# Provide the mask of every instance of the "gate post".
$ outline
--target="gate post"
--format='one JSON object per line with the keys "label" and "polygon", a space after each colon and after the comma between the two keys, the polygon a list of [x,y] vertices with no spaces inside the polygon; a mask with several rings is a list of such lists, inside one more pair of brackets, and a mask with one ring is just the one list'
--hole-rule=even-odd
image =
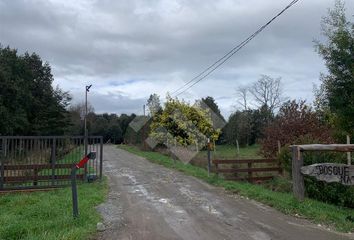
{"label": "gate post", "polygon": [[100,163],[99,164],[100,168],[99,171],[99,175],[100,179],[102,179],[102,175],[103,161],[103,138],[101,135],[100,140],[100,150],[99,159]]}
{"label": "gate post", "polygon": [[52,175],[52,186],[56,185],[55,184],[55,172],[56,156],[56,139],[54,136],[53,141],[51,152],[51,159]]}
{"label": "gate post", "polygon": [[295,197],[296,198],[300,201],[304,200],[305,191],[304,186],[304,177],[301,172],[301,168],[303,165],[303,157],[299,147],[297,146],[293,146],[291,147],[292,151],[292,171],[293,189],[293,193]]}
{"label": "gate post", "polygon": [[76,164],[73,164],[71,172],[71,180],[72,194],[73,212],[73,217],[76,218],[77,218],[79,214],[78,205],[77,187],[76,180],[76,176],[77,170],[84,167],[90,159],[95,159],[96,157],[96,152],[90,152],[89,154],[84,156],[84,158],[80,160],[80,162]]}
{"label": "gate post", "polygon": [[[89,138],[87,132],[86,126],[85,125],[85,129],[84,144],[84,155],[87,156],[88,152],[88,144]],[[86,164],[84,167],[84,181],[87,180],[87,174],[88,170]]]}
{"label": "gate post", "polygon": [[2,152],[0,158],[0,162],[1,166],[0,173],[1,177],[0,178],[0,190],[3,190],[4,186],[5,178],[4,174],[5,172],[5,165],[4,167],[5,161],[5,155],[7,144],[7,140],[6,138],[2,138]]}

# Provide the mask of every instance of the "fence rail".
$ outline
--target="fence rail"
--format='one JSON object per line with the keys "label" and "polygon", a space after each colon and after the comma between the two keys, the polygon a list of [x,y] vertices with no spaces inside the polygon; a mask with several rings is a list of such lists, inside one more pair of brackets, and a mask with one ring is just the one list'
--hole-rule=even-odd
{"label": "fence rail", "polygon": [[73,165],[89,152],[96,151],[96,159],[90,161],[86,167],[78,172],[77,178],[82,180],[100,178],[102,177],[103,137],[89,136],[87,142],[87,150],[85,150],[85,138],[81,136],[0,136],[0,191],[8,190],[29,189],[58,187],[65,186],[70,184],[70,173]]}
{"label": "fence rail", "polygon": [[[220,160],[217,159],[212,161],[215,167],[214,172],[218,174],[220,173],[228,175],[225,177],[229,180],[243,181],[246,180],[250,182],[269,180],[275,177],[274,172],[276,172],[280,175],[284,174],[279,162],[275,159],[236,159],[224,160],[226,159]],[[273,173],[273,175],[261,176],[254,176],[253,172],[254,173],[259,173],[261,174],[268,173],[266,174]],[[230,176],[228,174],[237,174],[240,173],[249,173],[245,176]],[[275,166],[255,166],[254,164],[258,165],[261,164],[266,164],[277,165]],[[225,165],[230,165],[226,168],[220,168],[220,165],[224,166]],[[245,165],[248,167],[239,167],[239,165]]]}

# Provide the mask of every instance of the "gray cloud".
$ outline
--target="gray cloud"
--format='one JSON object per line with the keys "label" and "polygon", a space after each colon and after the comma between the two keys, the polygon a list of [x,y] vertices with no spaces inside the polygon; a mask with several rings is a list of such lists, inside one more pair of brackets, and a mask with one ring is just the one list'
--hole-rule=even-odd
{"label": "gray cloud", "polygon": [[[143,114],[143,106],[146,100],[142,98],[140,99],[131,99],[122,95],[115,93],[102,94],[93,92],[88,93],[88,101],[94,108],[96,113],[104,113],[108,112],[123,113],[132,114],[130,113]],[[84,101],[84,93],[74,92],[75,98],[73,99],[73,103],[79,103]]]}
{"label": "gray cloud", "polygon": [[[284,7],[287,2],[282,0],[272,1],[249,0],[195,1],[184,0],[164,1],[160,0],[148,1],[139,0],[125,1],[102,0],[98,1],[52,1],[0,0],[0,42],[23,51],[36,52],[52,65],[56,83],[76,96],[86,83],[94,83],[92,101],[97,111],[131,112],[140,107],[151,92],[156,92],[164,97],[166,91],[172,91],[193,77],[254,31],[261,25]],[[282,76],[286,94],[291,97],[312,98],[312,82],[318,83],[319,72],[325,71],[322,60],[315,54],[312,40],[320,37],[320,21],[327,8],[333,6],[333,0],[313,0],[299,2],[282,16],[221,68],[182,97],[192,100],[209,94],[219,100],[224,113],[228,113],[232,109],[234,90],[240,84],[244,85],[256,80],[260,74],[268,74],[276,77]],[[348,16],[353,15],[354,1],[347,1]],[[79,94],[75,99],[81,99]]]}

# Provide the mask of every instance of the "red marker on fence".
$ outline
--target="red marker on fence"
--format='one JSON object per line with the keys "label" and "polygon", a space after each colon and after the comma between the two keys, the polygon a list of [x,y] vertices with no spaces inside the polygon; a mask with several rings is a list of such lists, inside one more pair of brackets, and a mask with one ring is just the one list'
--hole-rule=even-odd
{"label": "red marker on fence", "polygon": [[77,164],[76,163],[76,168],[78,169],[84,167],[85,164],[91,159],[95,159],[96,157],[96,152],[91,152],[86,156]]}

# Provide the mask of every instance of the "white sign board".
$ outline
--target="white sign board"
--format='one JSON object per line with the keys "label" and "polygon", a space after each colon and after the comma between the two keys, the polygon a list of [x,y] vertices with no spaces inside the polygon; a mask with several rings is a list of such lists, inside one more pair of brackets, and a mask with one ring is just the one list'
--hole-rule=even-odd
{"label": "white sign board", "polygon": [[302,174],[311,176],[316,177],[317,180],[328,182],[338,182],[344,185],[354,185],[354,166],[350,165],[343,164],[325,163],[318,163],[320,164],[315,164],[301,167],[301,172]]}

